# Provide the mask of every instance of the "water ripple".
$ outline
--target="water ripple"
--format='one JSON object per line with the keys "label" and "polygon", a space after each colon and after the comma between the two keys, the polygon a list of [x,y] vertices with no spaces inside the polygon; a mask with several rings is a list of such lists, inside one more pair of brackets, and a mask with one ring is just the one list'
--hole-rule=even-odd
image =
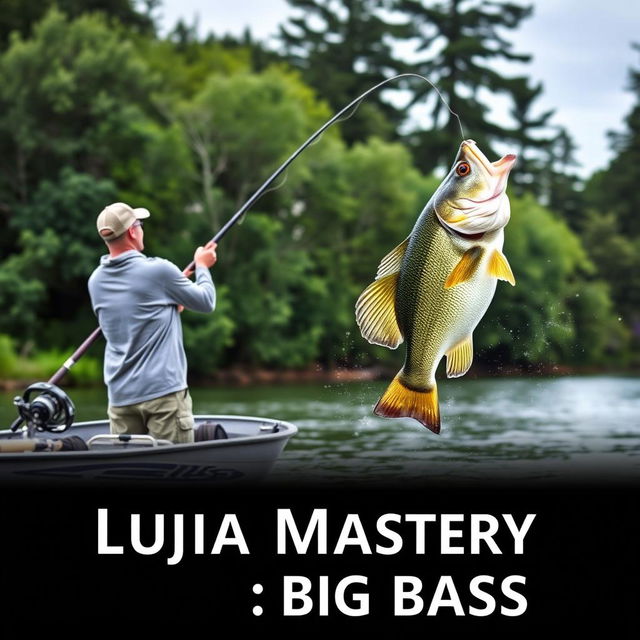
{"label": "water ripple", "polygon": [[[373,415],[372,409],[386,384],[369,382],[326,385],[297,385],[244,388],[191,389],[196,412],[274,417],[295,423],[299,429],[274,467],[272,481],[283,481],[307,478],[319,483],[363,482],[388,479],[398,482],[470,481],[490,477],[502,481],[523,478],[533,482],[551,481],[583,473],[598,477],[598,481],[640,479],[640,378],[617,376],[588,377],[446,380],[439,383],[443,433],[437,437],[412,419],[387,420]],[[103,417],[107,405],[103,392],[75,390],[71,393],[79,410],[79,421]],[[1,394],[0,418],[7,424],[13,419],[10,394]]]}

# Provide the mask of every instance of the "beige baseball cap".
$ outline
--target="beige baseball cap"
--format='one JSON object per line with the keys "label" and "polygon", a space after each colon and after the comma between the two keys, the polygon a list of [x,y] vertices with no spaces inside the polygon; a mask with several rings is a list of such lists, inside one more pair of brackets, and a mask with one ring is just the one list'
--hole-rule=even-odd
{"label": "beige baseball cap", "polygon": [[102,210],[98,216],[97,221],[97,230],[102,239],[109,240],[114,239],[122,235],[136,220],[143,219],[150,217],[150,212],[145,208],[133,208],[126,204],[121,202],[117,202],[109,205]]}

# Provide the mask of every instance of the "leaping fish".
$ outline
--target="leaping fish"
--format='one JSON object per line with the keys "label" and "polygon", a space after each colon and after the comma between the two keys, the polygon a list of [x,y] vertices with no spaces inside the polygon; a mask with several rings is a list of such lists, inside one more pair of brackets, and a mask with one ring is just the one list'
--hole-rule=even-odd
{"label": "leaping fish", "polygon": [[375,281],[363,291],[356,303],[356,319],[364,338],[371,343],[394,349],[406,340],[406,354],[404,364],[376,405],[374,412],[383,417],[413,417],[435,433],[440,433],[440,417],[435,373],[442,356],[447,355],[446,372],[448,378],[462,376],[470,369],[473,357],[473,331],[485,313],[494,295],[498,278],[516,284],[509,264],[503,253],[504,229],[510,218],[510,204],[505,191],[509,174],[517,158],[512,153],[491,164],[473,140],[463,140],[450,171],[426,205],[409,236],[380,261]]}

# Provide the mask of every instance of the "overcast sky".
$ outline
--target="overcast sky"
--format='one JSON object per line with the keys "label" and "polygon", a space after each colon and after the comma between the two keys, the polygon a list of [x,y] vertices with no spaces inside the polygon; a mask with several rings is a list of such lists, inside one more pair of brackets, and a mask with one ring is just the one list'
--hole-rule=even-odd
{"label": "overcast sky", "polygon": [[[640,67],[640,54],[631,48],[631,42],[640,42],[640,0],[533,0],[534,16],[522,22],[518,31],[503,30],[504,36],[513,43],[515,52],[533,54],[533,60],[530,64],[511,67],[513,75],[528,75],[535,81],[542,81],[545,92],[536,104],[540,111],[551,108],[557,109],[553,122],[563,125],[569,130],[578,146],[577,156],[582,165],[578,172],[587,176],[595,169],[605,167],[611,158],[606,131],[623,129],[622,121],[633,105],[633,95],[624,89],[628,86],[628,69]],[[226,33],[241,34],[248,25],[255,38],[267,40],[277,33],[277,26],[294,13],[285,0],[164,0],[158,14],[165,32],[182,17],[190,25],[197,17],[201,36],[211,31],[218,35]]]}

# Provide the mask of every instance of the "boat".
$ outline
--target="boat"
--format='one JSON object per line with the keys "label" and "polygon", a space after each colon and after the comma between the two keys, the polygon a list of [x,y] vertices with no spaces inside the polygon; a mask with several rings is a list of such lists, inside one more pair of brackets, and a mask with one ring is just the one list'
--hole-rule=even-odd
{"label": "boat", "polygon": [[0,431],[0,482],[5,483],[39,483],[78,482],[82,484],[155,483],[159,482],[179,485],[210,484],[221,485],[257,482],[266,478],[290,438],[297,433],[297,427],[290,423],[268,418],[224,415],[196,415],[195,420],[195,439],[193,443],[175,444],[167,440],[158,440],[149,435],[110,435],[108,419],[65,425],[63,432],[50,431],[42,437],[32,431],[9,429]]}

